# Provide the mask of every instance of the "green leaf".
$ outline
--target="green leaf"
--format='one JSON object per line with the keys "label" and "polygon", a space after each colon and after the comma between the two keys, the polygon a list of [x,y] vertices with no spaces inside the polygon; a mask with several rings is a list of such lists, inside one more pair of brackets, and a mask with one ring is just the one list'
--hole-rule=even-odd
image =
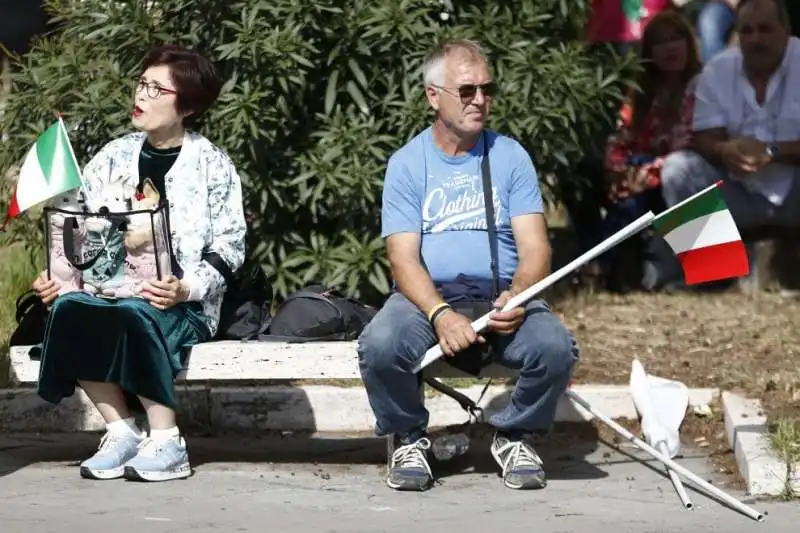
{"label": "green leaf", "polygon": [[[612,130],[620,102],[643,65],[633,57],[618,57],[611,46],[589,47],[580,40],[589,12],[588,0],[519,0],[512,2],[453,1],[454,17],[445,24],[438,19],[439,4],[422,0],[390,0],[311,2],[307,0],[176,0],[116,2],[84,0],[53,3],[58,30],[36,39],[29,54],[12,59],[10,94],[4,100],[0,128],[6,138],[0,145],[0,173],[14,177],[27,148],[52,120],[54,109],[64,113],[78,161],[84,166],[106,142],[130,131],[131,80],[138,74],[149,46],[165,42],[179,42],[210,54],[224,83],[220,96],[197,129],[231,157],[241,178],[244,204],[248,214],[248,257],[265,266],[279,299],[313,278],[336,283],[349,293],[378,304],[392,285],[380,228],[381,197],[388,158],[434,119],[420,83],[420,66],[433,45],[447,35],[477,39],[487,50],[501,91],[494,100],[488,126],[519,141],[535,161],[544,189],[552,188],[561,196],[572,194],[576,160]],[[29,250],[40,250],[43,237],[36,216],[22,216],[6,236],[24,242]],[[0,181],[0,209],[7,209],[9,185]]]}
{"label": "green leaf", "polygon": [[352,73],[362,88],[367,89],[368,85],[367,79],[364,73],[358,65],[353,59],[348,60],[348,65]]}
{"label": "green leaf", "polygon": [[327,86],[325,94],[325,98],[324,111],[326,115],[330,115],[335,104],[338,88],[337,87],[339,71],[333,71],[327,81]]}
{"label": "green leaf", "polygon": [[353,100],[355,104],[359,107],[360,111],[365,114],[369,113],[369,107],[366,102],[366,100],[360,89],[351,81],[347,81],[346,90]]}

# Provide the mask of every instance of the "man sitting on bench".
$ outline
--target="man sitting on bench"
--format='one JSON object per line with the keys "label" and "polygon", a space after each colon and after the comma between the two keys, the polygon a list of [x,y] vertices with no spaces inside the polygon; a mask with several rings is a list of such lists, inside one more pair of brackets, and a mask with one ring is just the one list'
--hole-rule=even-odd
{"label": "man sitting on bench", "polygon": [[739,45],[716,56],[704,68],[697,85],[693,123],[695,151],[678,151],[667,158],[662,169],[662,189],[667,205],[672,206],[721,179],[725,182],[721,190],[734,219],[741,230],[754,231],[773,227],[800,228],[800,103],[796,89],[800,83],[800,39],[791,36],[789,17],[784,0],[741,0],[738,6]]}
{"label": "man sitting on bench", "polygon": [[[388,163],[383,194],[382,225],[396,290],[361,334],[358,350],[361,373],[376,421],[376,434],[396,436],[387,485],[398,490],[426,490],[434,479],[425,454],[432,444],[425,435],[429,418],[421,397],[419,376],[412,371],[428,349],[438,342],[445,356],[458,360],[466,349],[485,342],[492,348],[496,362],[522,371],[508,406],[489,420],[497,429],[490,451],[502,470],[505,486],[516,489],[541,488],[546,484],[542,461],[527,441],[529,435],[548,430],[553,422],[557,404],[567,386],[579,351],[572,335],[542,300],[533,300],[524,307],[494,314],[488,333],[476,334],[468,317],[454,309],[469,301],[484,301],[486,312],[503,306],[512,297],[549,274],[551,252],[536,171],[529,155],[517,141],[484,129],[496,88],[490,76],[488,61],[476,42],[456,40],[441,44],[429,54],[422,68],[426,95],[437,116],[433,124],[392,155]],[[490,202],[485,202],[483,180],[491,181]]]}

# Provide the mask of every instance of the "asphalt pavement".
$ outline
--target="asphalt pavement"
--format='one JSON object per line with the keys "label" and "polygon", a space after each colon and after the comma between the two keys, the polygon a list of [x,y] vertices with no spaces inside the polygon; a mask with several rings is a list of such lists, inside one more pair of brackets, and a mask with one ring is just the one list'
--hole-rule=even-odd
{"label": "asphalt pavement", "polygon": [[94,528],[115,533],[181,533],[271,531],[283,528],[296,533],[422,531],[555,533],[609,530],[617,532],[705,532],[796,531],[800,518],[800,504],[774,501],[756,501],[726,486],[726,478],[715,471],[701,450],[685,450],[680,464],[767,515],[760,524],[687,486],[695,510],[685,511],[661,465],[639,452],[628,444],[619,449],[597,441],[544,443],[539,449],[550,477],[547,488],[537,491],[513,491],[505,488],[488,453],[488,441],[474,440],[469,455],[436,467],[439,479],[435,487],[426,493],[397,493],[384,486],[384,446],[382,440],[355,436],[241,438],[237,437],[190,437],[190,451],[196,473],[187,480],[150,484],[123,481],[90,481],[79,478],[77,465],[97,444],[97,435],[29,435],[0,436],[0,530],[4,533],[78,533]]}

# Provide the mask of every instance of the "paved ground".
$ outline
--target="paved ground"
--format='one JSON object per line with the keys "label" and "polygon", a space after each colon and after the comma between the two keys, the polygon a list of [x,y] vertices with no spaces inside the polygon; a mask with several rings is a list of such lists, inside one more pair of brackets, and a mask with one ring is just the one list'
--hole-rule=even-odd
{"label": "paved ground", "polygon": [[[800,519],[800,506],[792,503],[746,501],[769,516],[759,524],[690,489],[695,511],[683,511],[668,479],[625,454],[637,452],[625,447],[621,453],[603,444],[585,442],[544,446],[540,450],[549,467],[550,483],[545,491],[519,492],[504,489],[487,454],[484,442],[474,442],[474,452],[445,471],[440,484],[426,494],[395,493],[383,486],[382,441],[357,438],[324,440],[295,437],[263,440],[232,438],[191,438],[196,474],[189,480],[158,484],[144,484],[121,481],[93,482],[80,479],[74,460],[90,453],[96,443],[95,435],[0,436],[0,529],[5,533],[79,533],[91,526],[116,533],[178,533],[276,531],[278,527],[294,532],[380,532],[384,531],[531,532],[541,533],[597,531],[606,526],[617,532],[707,532],[792,531]],[[681,463],[703,478],[722,483],[702,456],[689,450]],[[740,500],[743,494],[730,492]]]}

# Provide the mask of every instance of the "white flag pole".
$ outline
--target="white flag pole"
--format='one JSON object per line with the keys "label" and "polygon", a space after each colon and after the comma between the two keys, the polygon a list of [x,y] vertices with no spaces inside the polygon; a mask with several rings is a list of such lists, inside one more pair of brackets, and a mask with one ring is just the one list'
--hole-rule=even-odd
{"label": "white flag pole", "polygon": [[57,116],[61,129],[67,140],[67,144],[69,148],[70,155],[76,168],[78,172],[81,184],[80,189],[83,190],[86,199],[87,205],[90,198],[82,173],[80,166],[78,162],[70,141],[67,129],[63,120],[62,114],[58,111]]}
{"label": "white flag pole", "polygon": [[764,514],[742,503],[720,489],[714,486],[671,459],[666,455],[654,449],[648,444],[635,436],[629,431],[608,417],[597,411],[587,402],[571,389],[567,389],[565,395],[610,427],[623,437],[664,464],[708,493],[718,498],[732,507],[758,522],[762,522],[765,518]]}
{"label": "white flag pole", "polygon": [[[685,488],[676,472],[670,467],[665,465],[670,479],[683,507],[688,510],[693,510],[694,506],[688,495]],[[659,444],[658,451],[665,456],[668,456],[668,451],[665,443],[662,440]]]}
{"label": "white flag pole", "polygon": [[[544,278],[516,296],[512,297],[501,311],[508,311],[526,303],[539,293],[548,288],[574,270],[604,253],[651,224],[655,217],[652,211],[648,212],[619,231],[558,270]],[[440,346],[436,344],[426,352],[422,360],[413,370],[416,373],[441,357],[443,353]],[[472,327],[477,333],[486,329],[491,316],[494,310],[472,322]]]}
{"label": "white flag pole", "polygon": [[689,203],[693,201],[697,198],[722,185],[722,181],[718,179],[718,181],[702,190],[683,200],[671,207],[663,211],[657,216],[654,218],[659,219],[664,218],[674,211]]}

